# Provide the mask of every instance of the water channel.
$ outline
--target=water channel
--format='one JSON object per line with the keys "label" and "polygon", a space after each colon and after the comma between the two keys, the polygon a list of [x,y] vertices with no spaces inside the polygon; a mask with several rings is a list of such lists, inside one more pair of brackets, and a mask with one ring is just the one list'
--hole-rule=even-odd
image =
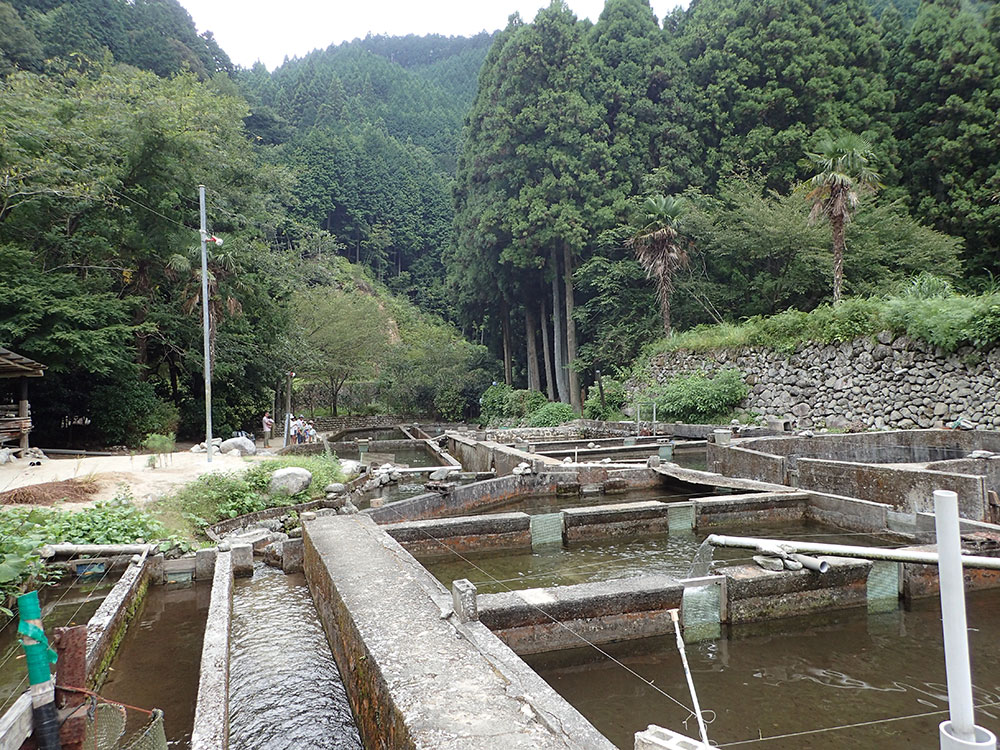
{"label": "water channel", "polygon": [[242,750],[363,750],[341,679],[302,574],[288,575],[257,562],[252,578],[236,580],[234,591],[230,676],[230,748]]}
{"label": "water channel", "polygon": [[[475,583],[480,593],[499,593],[503,591],[610,580],[642,575],[661,574],[681,578],[687,577],[694,557],[706,535],[697,535],[691,532],[635,539],[617,539],[541,547],[529,552],[511,552],[487,555],[469,555],[422,559],[422,564],[449,589],[453,580],[466,578]],[[794,522],[727,529],[713,529],[713,533],[740,535],[751,534],[758,537],[868,546],[901,543],[865,534],[854,534],[813,522]],[[751,552],[742,549],[714,548],[714,559],[723,564],[750,560]]]}
{"label": "water channel", "polygon": [[[199,681],[199,673],[205,625],[211,594],[211,583],[190,583],[150,586],[145,596],[140,612],[130,624],[116,654],[101,692],[104,698],[148,709],[158,708],[164,711],[164,727],[169,746],[178,750],[189,749]],[[128,711],[128,732],[136,731],[147,718],[138,712]]]}
{"label": "water channel", "polygon": [[[686,647],[701,706],[717,713],[708,728],[709,739],[721,746],[780,750],[825,749],[880,750],[910,747],[938,747],[937,725],[948,716],[939,602],[936,598],[917,601],[910,610],[868,616],[864,608],[731,628],[727,638]],[[695,736],[698,728],[689,713],[591,648],[525,657],[526,662],[620,748],[632,748],[633,734],[653,723]],[[976,705],[998,704],[977,710],[977,723],[1000,733],[1000,660],[996,659],[995,626],[1000,619],[1000,590],[968,594],[969,634]],[[601,647],[681,703],[691,704],[673,636]]]}

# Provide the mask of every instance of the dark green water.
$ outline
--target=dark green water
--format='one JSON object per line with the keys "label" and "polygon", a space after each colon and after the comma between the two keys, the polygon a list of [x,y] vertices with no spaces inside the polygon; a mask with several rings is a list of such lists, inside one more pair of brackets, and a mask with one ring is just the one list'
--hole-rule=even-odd
{"label": "dark green water", "polygon": [[[159,708],[164,711],[164,725],[169,747],[181,750],[189,748],[197,695],[204,630],[211,594],[211,584],[204,582],[149,586],[139,614],[131,623],[121,643],[101,692],[102,697],[146,709]],[[145,717],[137,712],[128,711],[129,733],[144,725]]]}
{"label": "dark green water", "polygon": [[[467,578],[476,584],[481,593],[497,593],[502,591],[610,580],[642,575],[660,574],[687,578],[694,557],[706,535],[681,534],[640,539],[618,539],[544,548],[532,552],[454,557],[421,560],[425,567],[448,588],[455,579]],[[874,536],[847,533],[834,527],[809,522],[713,530],[720,534],[749,535],[771,538],[859,545],[875,545],[883,542]],[[715,548],[714,559],[722,564],[749,560],[751,555],[748,550]]]}
{"label": "dark green water", "polygon": [[[938,747],[937,725],[947,717],[944,661],[938,600],[917,601],[912,610],[869,616],[863,609],[733,628],[726,639],[686,647],[701,706],[716,713],[708,729],[709,739],[723,747],[762,748],[769,750],[885,750]],[[539,674],[620,748],[632,748],[634,733],[654,723],[696,737],[697,725],[687,712],[593,649],[577,649],[525,658]],[[995,634],[1000,615],[1000,592],[982,592],[968,595],[969,634],[976,705],[1000,702],[1000,662]],[[608,653],[687,706],[691,702],[673,637],[602,646]],[[977,710],[977,723],[1000,734],[1000,705]],[[862,722],[880,722],[868,726],[813,732]],[[928,713],[933,715],[888,722],[880,720]],[[782,739],[758,740],[798,732],[811,733]]]}

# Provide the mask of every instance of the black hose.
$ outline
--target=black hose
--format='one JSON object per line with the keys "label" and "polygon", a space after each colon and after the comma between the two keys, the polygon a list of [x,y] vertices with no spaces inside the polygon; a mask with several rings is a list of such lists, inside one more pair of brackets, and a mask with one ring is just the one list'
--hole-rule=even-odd
{"label": "black hose", "polygon": [[60,724],[55,702],[33,708],[33,736],[36,741],[39,750],[61,750],[60,731]]}

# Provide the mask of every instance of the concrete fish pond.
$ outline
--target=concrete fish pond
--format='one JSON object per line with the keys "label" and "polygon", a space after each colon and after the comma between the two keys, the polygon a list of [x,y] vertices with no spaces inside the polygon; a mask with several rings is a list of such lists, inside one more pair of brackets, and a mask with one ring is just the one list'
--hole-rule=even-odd
{"label": "concrete fish pond", "polygon": [[[858,750],[936,747],[937,726],[948,712],[939,603],[931,599],[915,603],[911,609],[876,615],[857,610],[733,627],[725,638],[688,646],[687,653],[701,704],[711,722],[707,727],[712,741],[728,747],[809,748],[854,748]],[[603,646],[606,652],[653,684],[646,684],[591,648],[582,648],[526,656],[528,664],[619,748],[631,747],[633,734],[653,724],[681,729],[694,724],[689,711],[666,698],[656,688],[690,706],[684,674],[671,636]],[[968,604],[975,705],[989,706],[977,712],[979,723],[995,732],[1000,730],[1000,660],[996,660],[995,624],[1000,616],[1000,591],[970,594]]]}
{"label": "concrete fish pond", "polygon": [[[703,470],[697,461],[672,462],[661,455],[662,440],[686,441],[693,456],[713,426],[657,425],[655,434],[618,447],[636,427],[582,422],[578,426],[504,435],[449,431],[436,441],[404,429],[407,447],[428,452],[439,463],[425,468],[370,460],[365,473],[310,502],[224,521],[208,529],[218,546],[172,561],[143,546],[92,618],[86,683],[113,701],[166,708],[170,746],[195,750],[274,750],[377,747],[467,750],[471,748],[697,748],[692,686],[697,689],[712,741],[721,744],[768,741],[771,747],[925,747],[946,707],[933,517],[886,503],[789,483],[773,472]],[[1000,703],[1000,672],[990,651],[999,603],[1000,528],[982,519],[962,520],[977,705]],[[591,461],[580,458],[578,441],[593,443]],[[995,709],[980,722],[996,729]]]}

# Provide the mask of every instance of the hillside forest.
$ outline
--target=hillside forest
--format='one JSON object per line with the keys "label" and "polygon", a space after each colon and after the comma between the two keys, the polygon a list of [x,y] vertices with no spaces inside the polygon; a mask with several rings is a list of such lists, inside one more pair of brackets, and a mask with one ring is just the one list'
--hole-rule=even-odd
{"label": "hillside forest", "polygon": [[[468,37],[366,37],[293,58],[274,70],[235,67],[209,32],[200,33],[177,0],[0,0],[0,344],[47,365],[46,377],[31,386],[36,445],[135,444],[152,431],[194,437],[203,424],[198,184],[206,185],[209,232],[226,240],[209,248],[213,410],[219,435],[256,427],[265,408],[281,412],[287,372],[294,371],[294,403],[312,413],[380,411],[456,420],[477,417],[482,393],[496,380],[580,408],[597,371],[624,377],[646,347],[702,325],[755,320],[792,310],[823,310],[834,301],[832,237],[842,236],[842,297],[832,309],[912,288],[913,279],[963,299],[994,294],[1000,263],[1000,9],[995,2],[958,0],[697,0],[659,20],[645,0],[608,0],[597,22],[580,20],[559,0],[527,19],[513,14],[504,30]],[[828,210],[844,183],[857,188],[839,220]],[[824,161],[824,153],[852,143],[847,161]]]}

